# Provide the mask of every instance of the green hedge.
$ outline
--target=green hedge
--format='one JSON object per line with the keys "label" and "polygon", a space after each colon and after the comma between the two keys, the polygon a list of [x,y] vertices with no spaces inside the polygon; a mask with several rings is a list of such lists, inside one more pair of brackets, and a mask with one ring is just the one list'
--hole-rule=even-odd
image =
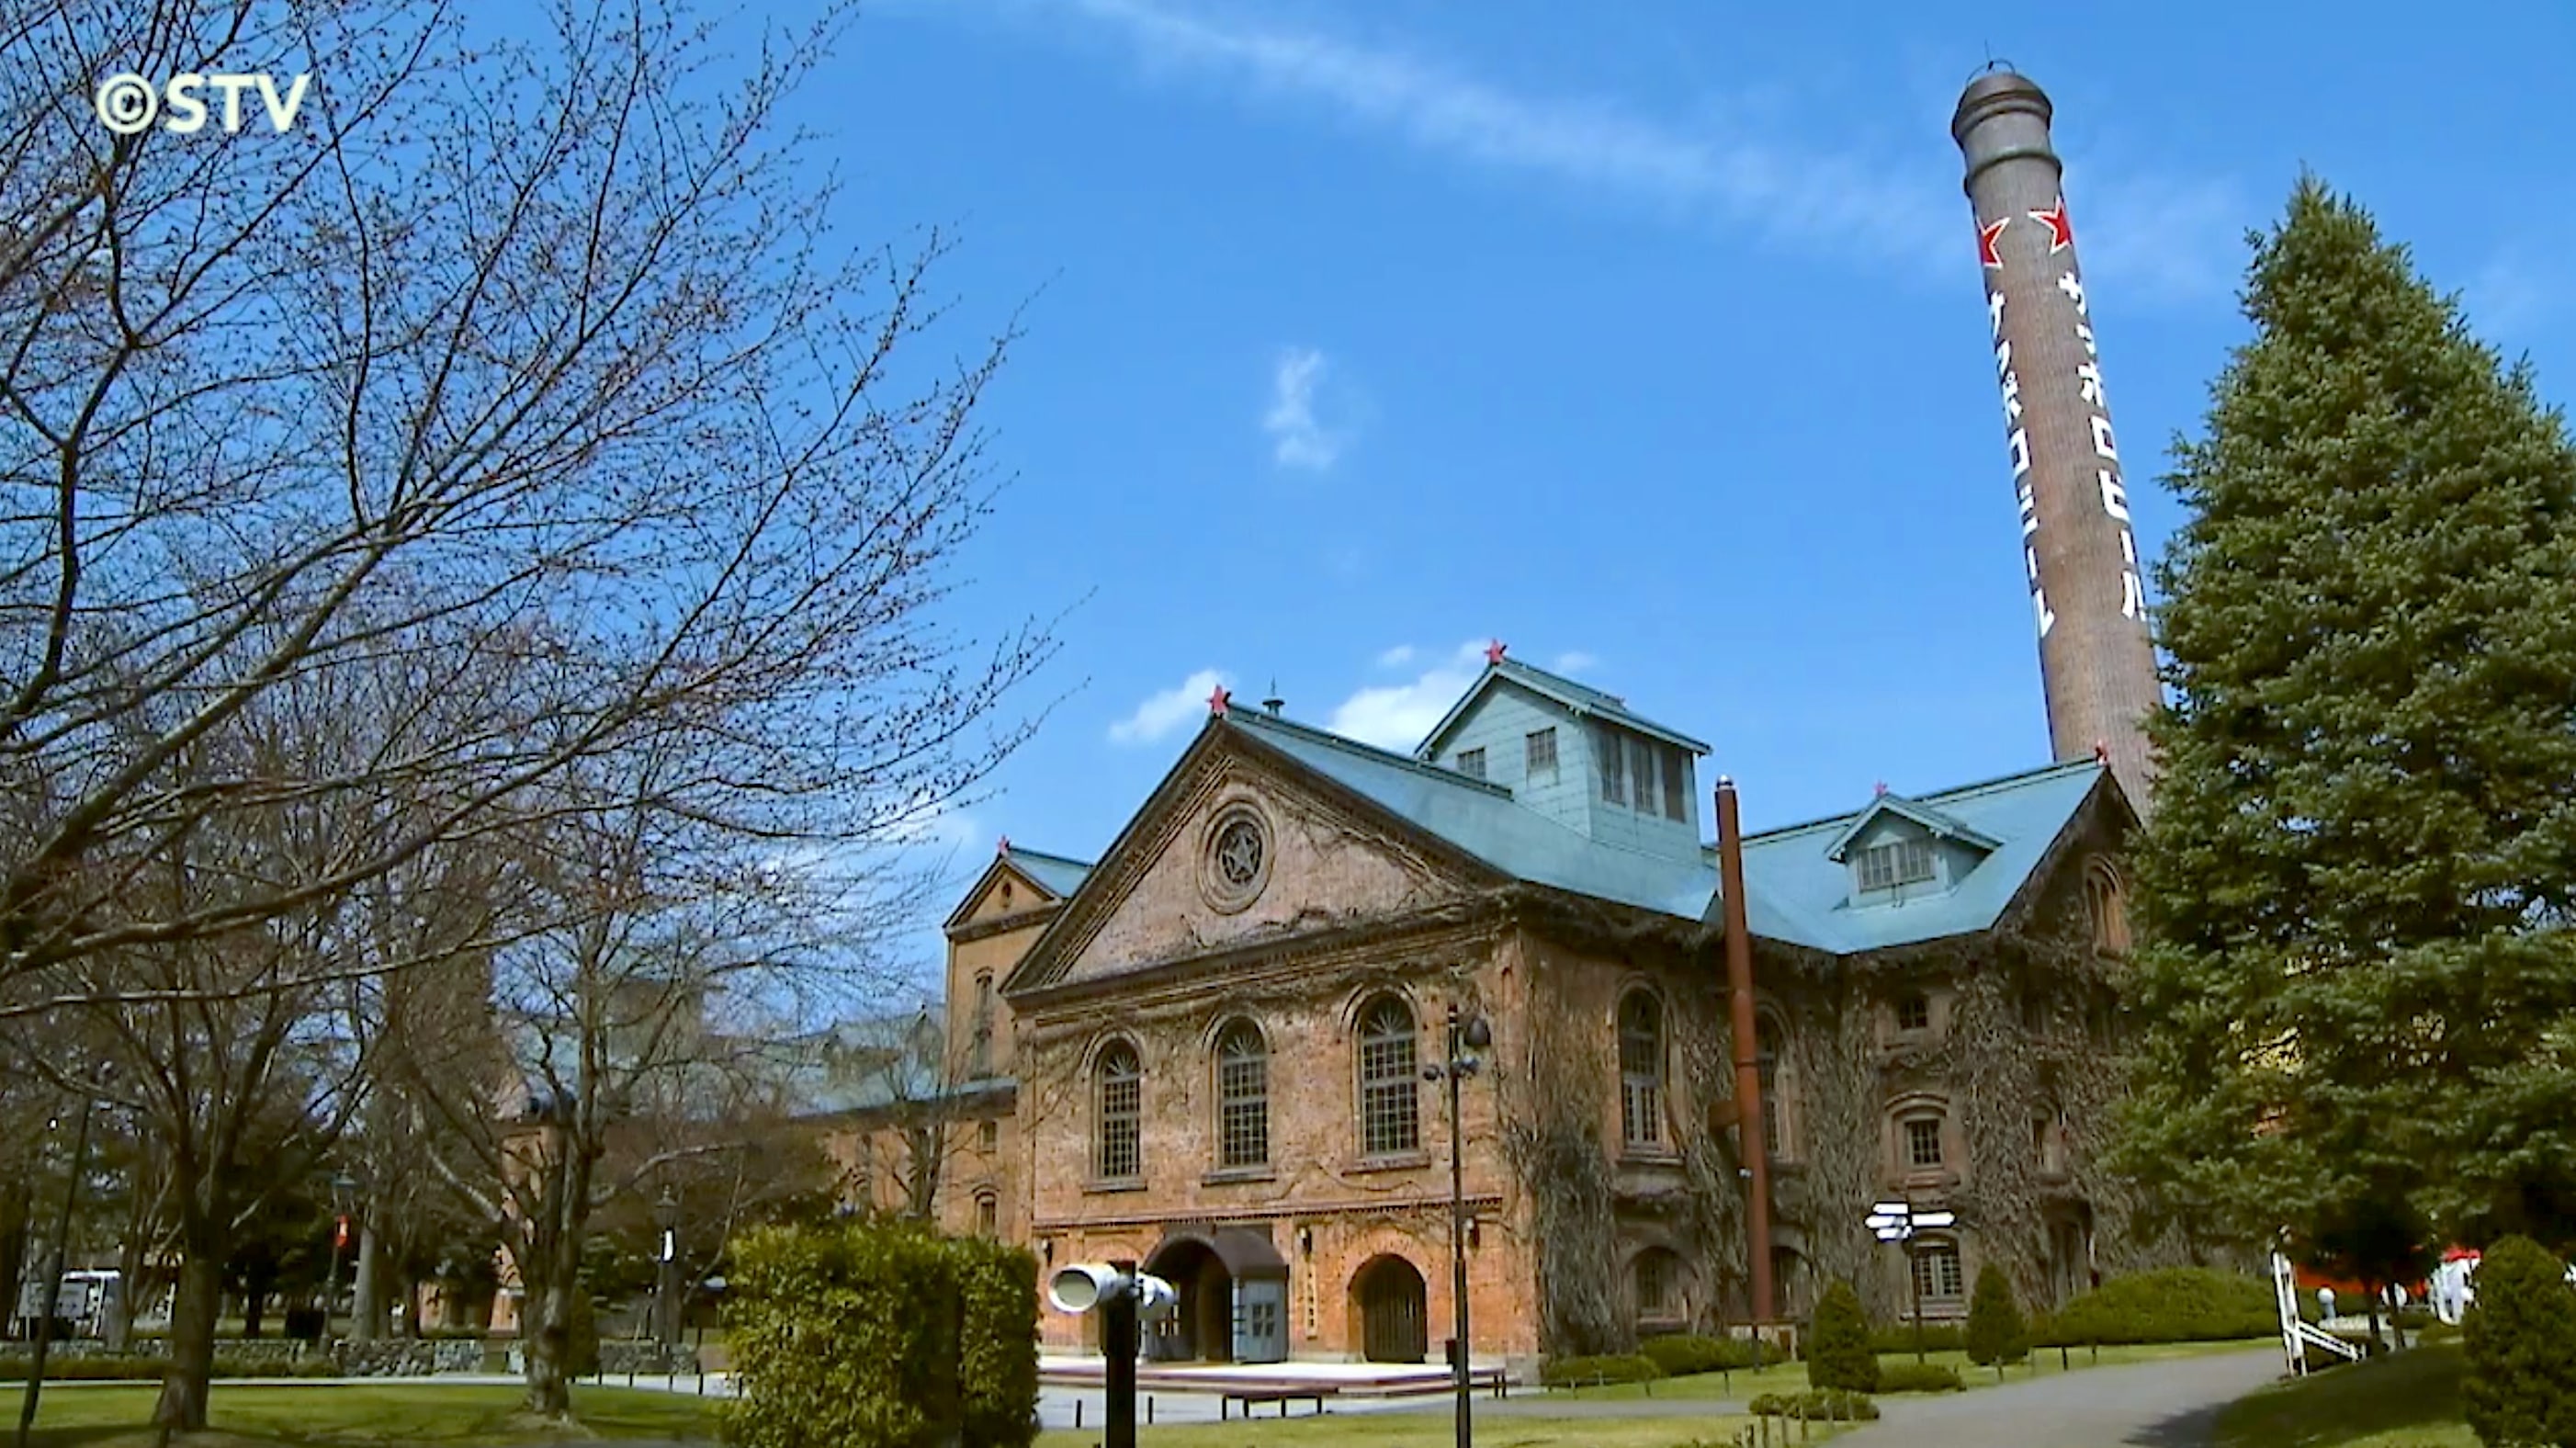
{"label": "green hedge", "polygon": [[1844,1389],[1822,1388],[1801,1393],[1757,1395],[1748,1405],[1749,1411],[1758,1416],[1792,1418],[1807,1421],[1874,1421],[1880,1417],[1880,1410],[1868,1395]]}
{"label": "green hedge", "polygon": [[1541,1366],[1541,1383],[1548,1387],[1569,1387],[1649,1381],[1666,1376],[1664,1370],[1649,1356],[1638,1354],[1565,1357],[1549,1360]]}
{"label": "green hedge", "polygon": [[952,1443],[968,1448],[1027,1448],[1036,1432],[1036,1266],[1026,1252],[1001,1250],[984,1241],[944,1239],[911,1222],[856,1219],[827,1226],[764,1228],[734,1242],[725,1321],[740,1397],[723,1407],[726,1442],[736,1448],[925,1448]]}
{"label": "green hedge", "polygon": [[1719,1339],[1690,1334],[1672,1334],[1649,1338],[1641,1344],[1638,1354],[1652,1360],[1666,1376],[1682,1376],[1727,1370],[1746,1370],[1756,1366],[1756,1345],[1747,1339]]}
{"label": "green hedge", "polygon": [[1947,1392],[1964,1390],[1964,1384],[1957,1370],[1945,1365],[1900,1361],[1894,1362],[1882,1361],[1879,1367],[1879,1393],[1919,1392]]}
{"label": "green hedge", "polygon": [[[1883,1355],[1912,1354],[1917,1342],[1913,1323],[1909,1320],[1900,1324],[1872,1326],[1868,1341],[1873,1352]],[[1930,1352],[1961,1351],[1966,1347],[1964,1328],[1956,1322],[1924,1324],[1921,1340],[1923,1349]]]}
{"label": "green hedge", "polygon": [[2231,1340],[2278,1335],[2278,1312],[2270,1284],[2250,1275],[2199,1268],[2171,1268],[2114,1278],[2074,1299],[2039,1326],[2032,1340],[2042,1347]]}

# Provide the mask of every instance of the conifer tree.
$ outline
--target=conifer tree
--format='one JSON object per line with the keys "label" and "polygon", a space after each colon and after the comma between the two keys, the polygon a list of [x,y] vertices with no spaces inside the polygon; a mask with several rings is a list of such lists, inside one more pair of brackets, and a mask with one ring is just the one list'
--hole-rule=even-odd
{"label": "conifer tree", "polygon": [[2576,1220],[2576,958],[2567,924],[2576,892],[2576,457],[2559,411],[2543,405],[2527,362],[2505,366],[2354,202],[2304,178],[2277,227],[2256,237],[2242,305],[2256,332],[2217,378],[2203,436],[2179,443],[2172,485],[2192,512],[2157,572],[2169,705],[2149,722],[2160,765],[2154,818],[2133,861],[2149,938],[2132,975],[2136,1077],[2115,1156],[2186,1227],[2264,1243],[2286,1227],[2301,1238],[2366,1200],[2471,1239],[2518,1228],[2564,1243]]}
{"label": "conifer tree", "polygon": [[2027,1326],[2002,1269],[1991,1261],[1980,1268],[1974,1287],[1966,1329],[1966,1353],[1971,1364],[2000,1367],[2028,1356]]}
{"label": "conifer tree", "polygon": [[2469,1424],[2488,1448],[2576,1448],[2576,1287],[2570,1287],[2563,1263],[2529,1239],[2515,1236],[2496,1243],[2484,1256],[2476,1273],[2476,1299],[2462,1325],[2468,1368],[2462,1392]]}
{"label": "conifer tree", "polygon": [[1815,1308],[1807,1351],[1809,1380],[1812,1388],[1838,1388],[1874,1394],[1879,1386],[1879,1365],[1871,1345],[1868,1325],[1856,1293],[1849,1283],[1837,1280],[1831,1285]]}

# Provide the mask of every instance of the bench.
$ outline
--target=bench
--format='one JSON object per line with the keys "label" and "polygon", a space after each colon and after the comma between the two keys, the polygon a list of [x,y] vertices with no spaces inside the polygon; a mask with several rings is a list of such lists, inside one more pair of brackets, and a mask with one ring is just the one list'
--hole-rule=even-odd
{"label": "bench", "polygon": [[1229,1421],[1230,1405],[1242,1404],[1246,1421],[1252,1418],[1255,1404],[1278,1403],[1280,1418],[1286,1418],[1292,1401],[1309,1401],[1318,1416],[1325,1412],[1325,1399],[1338,1393],[1333,1386],[1301,1385],[1246,1385],[1225,1390],[1220,1397],[1220,1422]]}

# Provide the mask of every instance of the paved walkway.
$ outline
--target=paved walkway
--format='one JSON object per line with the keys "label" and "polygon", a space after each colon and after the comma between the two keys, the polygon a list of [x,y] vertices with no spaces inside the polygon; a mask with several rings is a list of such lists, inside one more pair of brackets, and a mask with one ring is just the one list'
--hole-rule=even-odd
{"label": "paved walkway", "polygon": [[1937,1397],[1881,1400],[1882,1421],[1834,1441],[1837,1448],[2185,1448],[2207,1448],[2218,1411],[2228,1403],[2276,1379],[2284,1371],[2279,1347],[2267,1346],[2238,1353],[2098,1368]]}

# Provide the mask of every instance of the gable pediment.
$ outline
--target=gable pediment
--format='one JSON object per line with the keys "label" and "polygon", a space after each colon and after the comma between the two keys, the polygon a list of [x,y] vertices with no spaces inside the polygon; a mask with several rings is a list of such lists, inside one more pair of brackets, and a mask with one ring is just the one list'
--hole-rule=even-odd
{"label": "gable pediment", "polygon": [[1006,991],[1021,991],[1135,972],[1220,951],[1347,928],[1432,907],[1501,880],[1495,872],[1235,729],[1216,723],[1202,734],[1007,983]]}

